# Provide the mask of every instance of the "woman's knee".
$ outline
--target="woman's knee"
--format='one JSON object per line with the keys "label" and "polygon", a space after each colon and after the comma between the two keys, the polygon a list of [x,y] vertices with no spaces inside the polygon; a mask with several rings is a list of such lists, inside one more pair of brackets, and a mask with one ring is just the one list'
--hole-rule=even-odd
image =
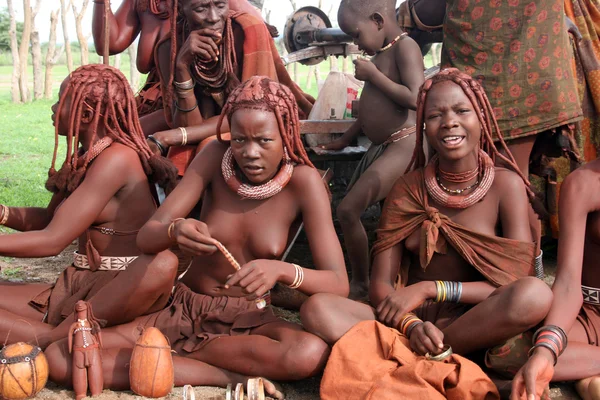
{"label": "woman's knee", "polygon": [[347,197],[341,201],[336,210],[336,216],[341,224],[350,224],[360,220],[360,218],[364,210],[360,209],[362,207],[359,207]]}
{"label": "woman's knee", "polygon": [[47,347],[44,353],[48,362],[49,372],[49,379],[53,382],[62,386],[70,387],[71,383],[72,375],[70,367],[70,355],[67,348],[66,340],[62,340],[54,343]]}
{"label": "woman's knee", "polygon": [[551,290],[547,284],[538,278],[532,277],[525,277],[515,282],[509,293],[509,298],[507,310],[510,322],[523,328],[527,329],[537,324],[545,318],[551,306],[553,297]]}
{"label": "woman's knee", "polygon": [[282,367],[286,372],[290,380],[299,380],[314,376],[323,370],[325,366],[330,353],[330,347],[320,338],[312,334],[305,332],[300,332],[290,342],[290,346],[282,359],[283,364]]}
{"label": "woman's knee", "polygon": [[322,337],[332,319],[332,313],[335,312],[335,300],[337,296],[327,293],[317,293],[308,298],[303,304],[300,309],[300,318],[305,329]]}
{"label": "woman's knee", "polygon": [[178,259],[176,255],[170,251],[166,250],[155,255],[149,262],[146,275],[150,279],[144,279],[144,284],[150,285],[152,290],[159,290],[163,288],[167,288],[169,289],[172,287],[176,277],[178,266]]}

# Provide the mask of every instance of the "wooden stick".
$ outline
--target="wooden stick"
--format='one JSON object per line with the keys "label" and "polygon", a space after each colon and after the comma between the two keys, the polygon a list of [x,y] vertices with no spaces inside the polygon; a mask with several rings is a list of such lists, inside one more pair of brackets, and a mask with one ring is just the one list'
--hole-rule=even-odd
{"label": "wooden stick", "polygon": [[110,0],[105,0],[104,7],[104,37],[103,60],[104,65],[110,65],[109,58],[109,43],[110,39],[109,24],[109,13],[111,9]]}
{"label": "wooden stick", "polygon": [[221,243],[217,241],[216,246],[221,252],[229,262],[236,270],[236,271],[241,269],[241,267],[239,263],[235,259],[232,255]]}

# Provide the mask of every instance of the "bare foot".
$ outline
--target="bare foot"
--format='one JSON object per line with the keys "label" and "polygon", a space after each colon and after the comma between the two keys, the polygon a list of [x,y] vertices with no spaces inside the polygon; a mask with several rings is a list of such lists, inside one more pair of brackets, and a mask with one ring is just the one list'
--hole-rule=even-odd
{"label": "bare foot", "polygon": [[575,385],[575,387],[579,395],[585,400],[600,400],[600,376],[594,376],[592,377],[586,378],[578,381]]}
{"label": "bare foot", "polygon": [[352,281],[350,285],[349,299],[357,301],[368,301],[368,284],[362,282],[358,282]]}

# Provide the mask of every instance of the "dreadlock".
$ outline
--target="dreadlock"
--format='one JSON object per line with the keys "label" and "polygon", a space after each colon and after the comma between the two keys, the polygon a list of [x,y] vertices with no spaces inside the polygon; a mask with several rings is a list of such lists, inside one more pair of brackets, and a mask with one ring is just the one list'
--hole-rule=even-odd
{"label": "dreadlock", "polygon": [[[441,82],[449,81],[459,85],[472,104],[482,128],[482,134],[480,140],[480,146],[494,161],[498,158],[508,165],[511,169],[519,175],[525,183],[528,195],[538,214],[543,213],[535,200],[535,193],[531,190],[528,178],[522,173],[504,140],[493,112],[492,107],[484,90],[477,80],[455,68],[448,68],[441,71],[437,74],[424,82],[420,89],[417,100],[416,144],[414,152],[406,171],[424,167],[426,159],[424,148],[424,125],[425,105],[428,93],[433,86]],[[499,151],[494,142],[496,137],[502,149],[506,154],[506,156]]]}
{"label": "dreadlock", "polygon": [[220,115],[217,125],[217,137],[220,142],[226,142],[222,137],[220,131],[223,120],[226,116],[230,124],[233,114],[240,109],[249,109],[269,111],[275,114],[284,145],[292,161],[298,164],[304,164],[314,168],[306,152],[301,139],[299,128],[298,107],[294,96],[290,89],[284,85],[263,76],[254,76],[237,87],[230,95]]}
{"label": "dreadlock", "polygon": [[[168,19],[170,16],[169,10],[171,9],[172,5],[170,0],[137,0],[137,10],[139,13],[143,13],[149,10],[152,14],[161,19]],[[159,6],[160,2],[165,3],[164,10],[165,11],[161,11]]]}
{"label": "dreadlock", "polygon": [[79,139],[82,114],[85,108],[94,112],[89,129],[92,136],[91,144],[96,144],[98,127],[101,123],[107,137],[132,149],[137,152],[143,167],[151,182],[157,183],[168,192],[175,186],[177,175],[175,167],[167,160],[154,154],[147,145],[139,120],[135,98],[128,82],[123,74],[113,67],[101,64],[92,64],[79,67],[71,73],[68,85],[61,95],[56,113],[58,119],[67,98],[71,97],[67,138],[67,153],[65,161],[58,172],[55,168],[59,139],[59,123],[55,123],[55,147],[46,187],[49,191],[72,193],[83,180],[88,165],[96,154],[89,151],[80,156],[77,150]]}

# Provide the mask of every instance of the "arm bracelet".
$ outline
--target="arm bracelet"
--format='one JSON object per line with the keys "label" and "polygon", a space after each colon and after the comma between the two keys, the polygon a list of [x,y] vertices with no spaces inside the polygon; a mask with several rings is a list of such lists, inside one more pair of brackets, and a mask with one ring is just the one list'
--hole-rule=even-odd
{"label": "arm bracelet", "polygon": [[198,105],[197,100],[194,106],[188,109],[184,109],[179,106],[177,101],[175,101],[175,106],[178,111],[188,113],[186,112],[190,112],[194,110],[198,107]]}
{"label": "arm bracelet", "polygon": [[167,153],[168,149],[157,139],[152,135],[150,135],[146,138],[155,144],[159,149],[163,157],[167,155]]}
{"label": "arm bracelet", "polygon": [[0,207],[2,210],[2,217],[0,221],[0,226],[5,225],[8,220],[10,212],[10,210],[8,206],[2,204]]}

